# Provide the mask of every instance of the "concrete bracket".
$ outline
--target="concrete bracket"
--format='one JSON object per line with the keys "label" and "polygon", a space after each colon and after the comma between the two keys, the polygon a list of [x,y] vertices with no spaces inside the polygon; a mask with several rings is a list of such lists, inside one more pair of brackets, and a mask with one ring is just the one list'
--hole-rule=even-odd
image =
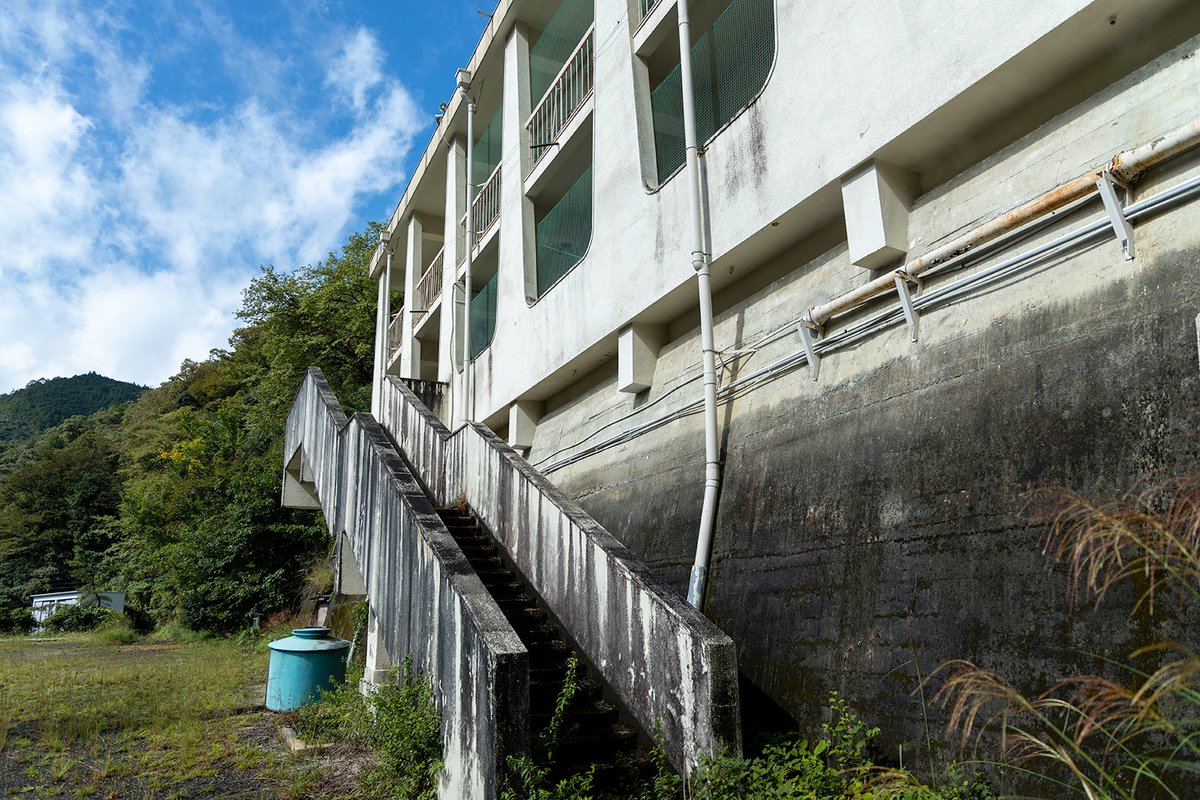
{"label": "concrete bracket", "polygon": [[638,393],[651,387],[659,353],[667,338],[667,330],[664,326],[633,323],[618,332],[618,391],[629,393]]}
{"label": "concrete bracket", "polygon": [[812,381],[818,380],[819,370],[820,358],[815,351],[815,343],[816,337],[820,335],[820,331],[812,329],[807,322],[802,321],[797,326],[797,331],[801,340],[812,375]]}
{"label": "concrete bracket", "polygon": [[915,308],[907,283],[909,276],[899,270],[895,275],[895,282],[906,320],[909,326],[911,335],[911,342],[917,342],[918,336],[919,316]]}
{"label": "concrete bracket", "polygon": [[1133,230],[1126,217],[1121,203],[1116,192],[1116,182],[1110,171],[1103,171],[1097,181],[1097,187],[1115,234],[1122,244],[1126,261],[1134,260],[1135,247]]}

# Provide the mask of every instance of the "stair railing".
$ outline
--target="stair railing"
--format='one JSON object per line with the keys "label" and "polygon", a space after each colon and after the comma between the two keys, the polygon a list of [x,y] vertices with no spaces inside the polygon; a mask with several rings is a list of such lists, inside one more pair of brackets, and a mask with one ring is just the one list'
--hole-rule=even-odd
{"label": "stair railing", "polygon": [[285,469],[285,481],[308,481],[315,492],[331,536],[346,535],[377,618],[384,647],[395,664],[408,654],[418,672],[431,678],[440,712],[445,764],[440,797],[493,800],[507,771],[506,757],[529,755],[529,654],[379,425],[370,414],[357,414],[348,420],[319,368],[310,368],[287,417],[284,464],[305,466]]}
{"label": "stair railing", "polygon": [[389,377],[383,386],[379,418],[437,504],[452,505],[462,496],[504,548],[508,557],[542,599],[572,639],[645,730],[659,729],[667,756],[676,768],[690,772],[703,755],[741,755],[740,710],[735,646],[727,635],[652,573],[650,569],[554,485],[480,423],[470,423],[451,433],[399,378]]}

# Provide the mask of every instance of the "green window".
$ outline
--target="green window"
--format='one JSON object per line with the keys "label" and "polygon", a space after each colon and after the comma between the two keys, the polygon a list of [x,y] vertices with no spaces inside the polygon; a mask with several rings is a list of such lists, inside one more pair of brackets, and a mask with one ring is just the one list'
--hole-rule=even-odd
{"label": "green window", "polygon": [[470,306],[470,357],[473,361],[490,345],[494,337],[496,321],[497,274],[487,283],[471,301]]}
{"label": "green window", "polygon": [[556,282],[576,265],[583,257],[590,243],[592,232],[592,169],[590,167],[536,226],[537,292],[539,298]]}
{"label": "green window", "polygon": [[474,164],[472,182],[477,186],[482,186],[491,175],[501,160],[503,105],[496,112],[490,122],[474,145],[473,154]]}
{"label": "green window", "polygon": [[[713,25],[693,46],[691,52],[698,143],[704,144],[723,126],[748,105],[766,82],[774,57],[775,41],[773,0],[734,0]],[[661,184],[684,163],[686,158],[682,105],[682,86],[678,65],[652,93],[652,107],[658,179]]]}
{"label": "green window", "polygon": [[530,50],[530,95],[532,104],[536,107],[572,53],[594,21],[594,0],[564,0]]}

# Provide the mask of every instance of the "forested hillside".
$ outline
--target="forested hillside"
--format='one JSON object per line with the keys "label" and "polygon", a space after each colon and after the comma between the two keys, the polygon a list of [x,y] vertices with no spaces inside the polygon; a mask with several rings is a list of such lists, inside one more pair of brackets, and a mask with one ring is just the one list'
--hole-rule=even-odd
{"label": "forested hillside", "polygon": [[307,564],[330,547],[323,523],[315,512],[283,509],[279,506],[283,430],[287,412],[307,366],[320,365],[347,409],[362,410],[369,405],[377,285],[366,275],[380,226],[373,223],[323,262],[286,274],[267,267],[245,292],[240,318],[246,325],[233,333],[228,350],[214,350],[204,362],[184,361],[177,375],[131,402],[63,421],[40,436],[0,454],[8,472],[0,481],[0,628],[22,624],[31,594],[67,584],[128,593],[128,603],[147,623],[175,619],[195,629],[228,630],[243,626],[252,612],[269,613],[293,604]]}
{"label": "forested hillside", "polygon": [[34,381],[24,388],[0,396],[0,441],[13,442],[41,433],[73,416],[80,415],[86,416],[117,403],[136,400],[147,388],[89,372],[69,378],[59,377]]}

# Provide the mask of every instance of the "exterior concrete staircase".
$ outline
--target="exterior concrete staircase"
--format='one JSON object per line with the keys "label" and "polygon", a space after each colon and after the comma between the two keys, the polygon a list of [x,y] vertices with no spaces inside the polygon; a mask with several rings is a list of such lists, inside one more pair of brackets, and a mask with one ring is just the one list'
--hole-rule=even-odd
{"label": "exterior concrete staircase", "polygon": [[[390,377],[380,388],[378,418],[368,414],[346,416],[320,370],[311,367],[288,416],[285,445],[283,503],[289,507],[321,509],[338,553],[353,560],[371,603],[376,645],[394,660],[409,656],[418,672],[430,676],[441,713],[445,763],[439,797],[494,800],[506,778],[508,758],[537,755],[538,735],[549,723],[566,669],[570,641],[640,729],[654,730],[672,767],[688,773],[705,754],[741,754],[740,707],[733,642],[574,503],[484,426],[472,422],[450,432],[407,384]],[[621,725],[597,682],[585,680],[563,724],[554,757],[562,775],[584,763],[610,763],[637,742],[632,728]],[[471,507],[471,516],[444,510],[463,498]],[[607,768],[596,771],[602,787],[608,782]]]}
{"label": "exterior concrete staircase", "polygon": [[[438,509],[439,516],[529,652],[529,713],[531,737],[535,744],[542,741],[551,722],[574,652],[525,584],[504,559],[498,543],[468,509]],[[646,770],[649,764],[644,756],[634,754],[639,735],[632,727],[621,724],[617,707],[604,699],[600,681],[576,677],[576,689],[563,715],[554,753],[554,769],[549,777],[555,782],[586,771],[595,764],[594,780],[597,788],[613,790],[627,773],[618,762],[623,755],[631,768]]]}

